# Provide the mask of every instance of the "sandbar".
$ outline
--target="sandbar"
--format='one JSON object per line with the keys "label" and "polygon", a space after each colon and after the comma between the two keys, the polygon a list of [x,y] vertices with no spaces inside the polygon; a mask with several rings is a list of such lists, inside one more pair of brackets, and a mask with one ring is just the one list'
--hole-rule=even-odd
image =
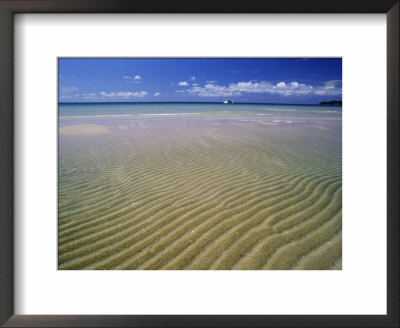
{"label": "sandbar", "polygon": [[90,124],[82,124],[78,125],[74,125],[64,126],[59,128],[59,134],[66,135],[93,135],[108,134],[110,131],[108,127],[104,125]]}

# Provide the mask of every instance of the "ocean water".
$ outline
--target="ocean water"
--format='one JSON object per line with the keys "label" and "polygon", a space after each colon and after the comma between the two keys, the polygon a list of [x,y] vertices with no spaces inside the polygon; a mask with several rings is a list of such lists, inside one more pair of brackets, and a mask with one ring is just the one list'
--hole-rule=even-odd
{"label": "ocean water", "polygon": [[294,116],[304,117],[317,115],[322,117],[327,116],[341,117],[342,111],[342,106],[297,105],[267,104],[250,104],[242,103],[234,104],[212,103],[59,103],[59,119],[68,118],[72,119],[87,118],[114,117],[147,116],[190,115],[221,115],[225,116],[230,115],[260,115],[273,116],[279,113],[280,116]]}
{"label": "ocean water", "polygon": [[59,104],[58,168],[58,270],[340,270],[342,266],[342,108],[335,106],[197,103],[94,103],[88,104]]}

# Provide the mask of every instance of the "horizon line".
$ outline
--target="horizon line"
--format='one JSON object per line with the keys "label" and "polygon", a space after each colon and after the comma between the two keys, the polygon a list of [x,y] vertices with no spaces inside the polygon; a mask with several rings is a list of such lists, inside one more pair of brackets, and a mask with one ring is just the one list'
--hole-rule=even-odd
{"label": "horizon line", "polygon": [[[58,101],[58,104],[135,104],[158,103],[190,103],[219,104],[223,104],[223,102],[215,101],[211,102],[207,102],[201,101],[203,102],[191,101],[125,101],[108,101],[82,102],[76,101],[78,102],[62,102]],[[321,102],[317,103],[275,103],[269,102],[265,103],[261,102],[235,102],[227,105],[244,104],[255,104],[278,105],[321,105]],[[342,99],[338,100],[334,100],[322,101],[323,102],[331,102],[333,101],[338,102],[342,102]]]}

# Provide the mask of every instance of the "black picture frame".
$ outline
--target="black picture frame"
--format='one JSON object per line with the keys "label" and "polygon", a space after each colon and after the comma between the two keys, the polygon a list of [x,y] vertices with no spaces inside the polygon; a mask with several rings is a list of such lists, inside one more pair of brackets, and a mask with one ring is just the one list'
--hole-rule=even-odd
{"label": "black picture frame", "polygon": [[[399,157],[399,7],[399,0],[204,0],[200,1],[176,0],[30,0],[0,0],[0,108],[1,112],[0,129],[0,324],[6,327],[194,327],[202,326],[215,327],[382,327],[399,327]],[[209,316],[193,315],[148,315],[117,316],[107,315],[14,315],[14,307],[13,286],[14,282],[13,259],[14,179],[13,106],[13,18],[15,13],[384,13],[387,17],[387,315],[266,315],[238,316],[218,315]]]}

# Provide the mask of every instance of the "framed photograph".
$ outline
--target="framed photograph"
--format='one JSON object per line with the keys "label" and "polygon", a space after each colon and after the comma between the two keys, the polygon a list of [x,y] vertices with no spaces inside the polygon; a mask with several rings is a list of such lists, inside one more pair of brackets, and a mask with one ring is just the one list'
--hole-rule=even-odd
{"label": "framed photograph", "polygon": [[2,82],[1,178],[1,304],[0,323],[5,326],[63,326],[90,327],[113,326],[264,326],[269,327],[398,326],[399,110],[399,1],[332,1],[228,2],[95,1],[80,3],[65,1],[0,1]]}

